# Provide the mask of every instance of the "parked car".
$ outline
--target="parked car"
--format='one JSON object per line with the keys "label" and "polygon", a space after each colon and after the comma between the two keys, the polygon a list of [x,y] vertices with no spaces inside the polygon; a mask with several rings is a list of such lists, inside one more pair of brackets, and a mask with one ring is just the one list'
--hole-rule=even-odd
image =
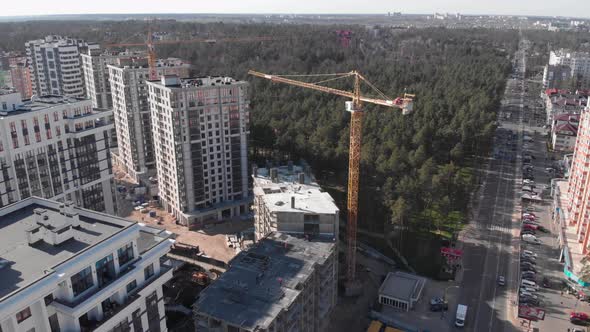
{"label": "parked car", "polygon": [[535,252],[529,250],[524,250],[523,249],[522,254],[535,257],[536,259],[537,255]]}
{"label": "parked car", "polygon": [[501,286],[505,286],[506,282],[505,277],[503,276],[498,276],[497,281],[498,285]]}
{"label": "parked car", "polygon": [[537,230],[539,226],[534,224],[524,223],[522,225],[522,229],[525,230],[530,230],[535,231]]}
{"label": "parked car", "polygon": [[[528,280],[534,282],[536,282],[536,280],[534,276],[533,274],[533,276],[529,275],[526,275],[522,276],[523,281],[524,280]],[[531,271],[523,271],[526,272],[533,272]]]}
{"label": "parked car", "polygon": [[529,263],[535,265],[536,265],[536,261],[533,259],[531,259],[527,257],[521,257],[521,262]]}
{"label": "parked car", "polygon": [[447,311],[448,309],[448,302],[442,299],[444,298],[441,297],[433,297],[430,301],[430,310],[435,312],[442,311]]}
{"label": "parked car", "polygon": [[521,215],[526,216],[533,216],[531,217],[535,218],[537,217],[535,213],[531,212],[523,212],[523,214]]}
{"label": "parked car", "polygon": [[535,272],[537,272],[536,268],[532,267],[534,266],[527,265],[523,265],[525,266],[521,266],[521,270],[524,271],[529,271],[537,273]]}
{"label": "parked car", "polygon": [[570,315],[570,322],[574,323],[579,325],[588,323],[589,319],[590,320],[588,315],[586,313],[578,312],[572,312]]}
{"label": "parked car", "polygon": [[541,242],[536,236],[529,234],[525,234],[522,236],[522,240],[527,243],[534,244],[541,244]]}
{"label": "parked car", "polygon": [[550,230],[544,227],[539,225],[538,227],[537,225],[537,229],[542,232],[547,233],[551,232],[549,231]]}
{"label": "parked car", "polygon": [[522,240],[525,242],[533,244],[537,244],[537,245],[541,244],[541,241],[533,235],[529,234],[525,234],[523,235],[522,236]]}
{"label": "parked car", "polygon": [[539,225],[536,221],[527,219],[523,219],[522,222],[524,224],[529,224],[539,226]]}

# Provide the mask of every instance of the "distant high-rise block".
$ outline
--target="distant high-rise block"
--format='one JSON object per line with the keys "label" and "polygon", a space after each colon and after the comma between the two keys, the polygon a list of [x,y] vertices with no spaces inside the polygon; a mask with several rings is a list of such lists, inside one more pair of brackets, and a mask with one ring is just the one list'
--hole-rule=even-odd
{"label": "distant high-rise block", "polygon": [[33,93],[40,96],[45,95],[60,95],[74,97],[85,97],[85,93],[81,62],[80,57],[80,51],[89,48],[98,48],[97,44],[89,44],[83,41],[61,36],[48,36],[43,39],[33,40],[25,43],[27,59],[32,79],[32,87]]}
{"label": "distant high-rise block", "polygon": [[247,159],[247,140],[249,133],[249,106],[248,83],[227,77],[208,77],[181,79],[176,76],[163,76],[161,81],[148,81],[149,101],[152,117],[154,147],[160,198],[167,211],[175,216],[180,223],[185,225],[192,224],[201,225],[210,220],[214,221],[246,213],[250,202]]}
{"label": "distant high-rise block", "polygon": [[[107,93],[107,100],[112,98],[112,108],[114,112],[118,149],[112,154],[115,160],[133,180],[140,183],[156,173],[155,166],[154,150],[152,138],[152,124],[148,102],[147,81],[149,77],[149,71],[146,58],[142,56],[133,56],[131,57],[118,57],[113,64],[107,65],[110,84],[110,97]],[[157,60],[157,70],[159,75],[166,75],[171,74],[186,78],[189,74],[190,65],[177,58]]]}

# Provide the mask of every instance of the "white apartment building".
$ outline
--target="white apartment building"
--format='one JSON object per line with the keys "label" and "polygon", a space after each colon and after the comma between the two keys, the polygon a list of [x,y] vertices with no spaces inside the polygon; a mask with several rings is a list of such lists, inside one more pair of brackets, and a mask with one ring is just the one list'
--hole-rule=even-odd
{"label": "white apartment building", "polygon": [[[132,57],[128,58],[117,58],[115,64],[108,65],[110,86],[117,136],[118,147],[113,153],[113,159],[136,182],[142,182],[156,173],[152,135],[152,125],[148,103],[148,95],[146,83],[149,78],[149,71],[146,58]],[[190,65],[176,58],[157,60],[157,70],[159,75],[166,75],[171,74],[186,78],[189,74]]]}
{"label": "white apartment building", "polygon": [[72,332],[85,331],[167,331],[162,286],[166,282],[172,278],[172,269],[164,258],[173,243],[171,233],[109,215],[74,207],[71,202],[61,203],[35,197],[31,197],[0,209],[0,253],[0,330],[4,332],[55,331]]}
{"label": "white apartment building", "polygon": [[113,214],[115,210],[113,199],[113,176],[110,158],[109,133],[114,125],[108,120],[113,111],[93,109],[90,100],[47,95],[23,103],[18,92],[0,92],[0,207],[34,196],[42,197],[62,201],[73,201],[79,206],[97,211],[103,211]]}
{"label": "white apartment building", "polygon": [[159,191],[161,202],[168,212],[174,215],[180,224],[186,225],[193,224],[202,225],[209,220],[219,220],[246,213],[250,202],[247,163],[247,141],[249,133],[249,106],[248,83],[227,77],[209,77],[181,79],[176,76],[163,76],[161,80],[148,82],[150,110],[151,109]]}
{"label": "white apartment building", "polygon": [[98,45],[89,45],[83,41],[65,37],[52,35],[42,39],[29,41],[25,43],[26,49],[27,60],[32,78],[32,86],[33,94],[41,96],[44,95],[60,95],[76,97],[85,97],[84,82],[80,57],[80,48],[97,48]]}
{"label": "white apartment building", "polygon": [[315,180],[308,165],[304,164],[300,166],[290,163],[286,166],[263,168],[253,167],[253,179],[255,240],[257,241],[265,237],[272,232],[277,232],[307,236],[309,238],[320,236],[331,238],[336,242],[338,241],[339,210],[331,196],[322,190]]}
{"label": "white apartment building", "polygon": [[570,67],[571,71],[571,78],[577,78],[578,82],[584,87],[588,87],[590,82],[590,53],[580,52],[574,52],[564,49],[550,52],[549,66],[561,65]]}

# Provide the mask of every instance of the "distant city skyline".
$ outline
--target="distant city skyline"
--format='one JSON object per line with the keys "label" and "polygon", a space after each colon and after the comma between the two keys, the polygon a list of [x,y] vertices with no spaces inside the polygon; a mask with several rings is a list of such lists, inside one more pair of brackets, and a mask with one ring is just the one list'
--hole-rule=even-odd
{"label": "distant city skyline", "polygon": [[539,16],[557,16],[586,18],[590,17],[590,1],[568,0],[561,1],[535,0],[523,0],[519,1],[497,0],[492,3],[488,1],[450,0],[445,1],[435,0],[425,0],[413,2],[390,1],[382,0],[356,1],[345,0],[339,1],[283,0],[279,1],[257,0],[237,1],[239,0],[203,1],[169,0],[165,1],[157,0],[128,0],[122,1],[106,0],[91,2],[60,0],[49,1],[41,0],[24,0],[4,7],[0,17],[19,16],[86,14],[202,14],[210,13],[225,14],[372,14],[392,12],[400,12],[410,14],[428,14],[437,12],[446,13],[459,13],[469,15],[516,15]]}

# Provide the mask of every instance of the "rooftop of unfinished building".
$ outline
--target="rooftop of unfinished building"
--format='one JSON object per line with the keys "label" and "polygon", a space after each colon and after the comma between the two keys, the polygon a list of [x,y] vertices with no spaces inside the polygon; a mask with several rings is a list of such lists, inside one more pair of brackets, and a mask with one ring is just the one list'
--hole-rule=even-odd
{"label": "rooftop of unfinished building", "polygon": [[[308,165],[304,164],[300,165],[290,165],[267,168],[254,168],[254,186],[253,190],[255,195],[262,196],[268,208],[274,212],[297,212],[320,213],[334,213],[339,210],[333,199],[328,193],[324,192],[316,181]],[[272,171],[276,177],[273,176]]]}
{"label": "rooftop of unfinished building", "polygon": [[240,327],[245,330],[267,329],[276,316],[291,305],[303,288],[303,284],[313,272],[316,265],[324,264],[330,255],[334,253],[335,245],[330,239],[319,238],[309,241],[304,238],[280,233],[272,233],[249,250],[241,253],[232,261],[230,269],[226,272],[214,283],[202,292],[195,306],[198,313],[207,316],[226,322],[231,325]]}

